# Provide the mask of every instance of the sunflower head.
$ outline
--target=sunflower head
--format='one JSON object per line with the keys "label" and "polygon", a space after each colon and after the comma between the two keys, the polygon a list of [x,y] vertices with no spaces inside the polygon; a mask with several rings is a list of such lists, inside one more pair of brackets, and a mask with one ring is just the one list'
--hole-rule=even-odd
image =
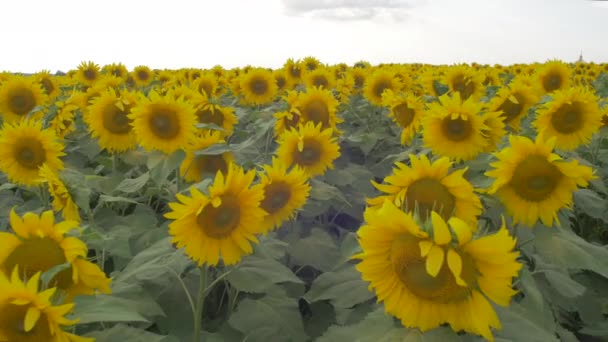
{"label": "sunflower head", "polygon": [[221,256],[224,264],[229,265],[239,262],[242,256],[253,253],[251,243],[258,243],[256,235],[264,232],[263,221],[266,212],[259,207],[264,195],[261,185],[250,186],[255,176],[255,170],[246,172],[234,164],[230,164],[228,172],[224,174],[218,170],[213,184],[208,188],[208,194],[203,194],[195,188],[191,188],[191,197],[180,195],[176,196],[181,203],[175,202],[168,204],[172,210],[164,216],[174,221],[169,224],[169,232],[173,237],[173,242],[177,244],[178,248],[184,247],[187,254],[201,265],[205,263],[212,265],[217,265]]}
{"label": "sunflower head", "polygon": [[336,128],[336,124],[344,121],[336,115],[338,103],[330,90],[313,87],[306,90],[306,92],[299,93],[296,102],[293,104],[303,123],[310,122],[314,123],[316,125],[321,124],[323,128]]}
{"label": "sunflower head", "polygon": [[180,172],[186,181],[193,182],[200,182],[205,176],[209,176],[213,177],[218,171],[227,174],[229,164],[235,159],[231,152],[226,152],[219,154],[205,154],[197,155],[196,152],[217,144],[225,143],[220,131],[214,130],[207,130],[191,142],[185,151],[186,155],[180,167]]}
{"label": "sunflower head", "polygon": [[240,77],[240,89],[243,99],[246,104],[259,105],[267,104],[275,100],[277,92],[277,87],[276,82],[271,71],[260,68],[252,69],[252,70]]}
{"label": "sunflower head", "polygon": [[500,111],[504,123],[513,131],[517,131],[519,130],[521,119],[527,116],[529,109],[538,101],[537,93],[531,85],[529,78],[522,77],[513,81],[507,86],[500,88],[496,95],[489,104],[490,111]]}
{"label": "sunflower head", "polygon": [[30,117],[36,119],[40,118],[43,112],[39,111],[31,116],[29,115],[36,107],[44,105],[47,100],[47,96],[43,91],[41,85],[33,78],[28,78],[21,76],[12,76],[0,84],[0,112],[6,122],[12,123]]}
{"label": "sunflower head", "polygon": [[101,75],[101,71],[99,65],[91,61],[85,62],[84,61],[77,67],[76,76],[77,80],[86,86],[90,86],[94,84],[99,79]]}
{"label": "sunflower head", "polygon": [[51,99],[53,99],[59,95],[60,91],[59,85],[55,77],[51,75],[48,70],[44,70],[34,75],[34,77],[40,85],[44,93]]}
{"label": "sunflower head", "polygon": [[304,58],[303,58],[301,63],[304,69],[307,72],[313,71],[322,66],[321,62],[316,58],[312,56],[308,56]]}
{"label": "sunflower head", "polygon": [[102,68],[102,72],[106,73],[121,79],[125,79],[128,75],[128,71],[126,67],[126,66],[121,63],[111,63],[113,64],[106,65]]}
{"label": "sunflower head", "polygon": [[[221,132],[223,136],[228,136],[232,134],[235,126],[238,122],[238,119],[232,107],[227,107],[221,106],[205,95],[201,95],[197,96],[194,96],[191,102],[197,108],[195,113],[198,123],[203,124],[213,124],[224,129]],[[208,131],[208,129],[203,128],[198,132],[203,132]]]}
{"label": "sunflower head", "polygon": [[404,326],[425,331],[448,322],[454,331],[462,330],[480,335],[492,341],[491,328],[501,328],[500,323],[488,299],[504,306],[508,305],[512,296],[516,293],[512,288],[512,278],[516,276],[521,266],[516,260],[520,253],[512,251],[516,243],[504,226],[495,234],[473,239],[473,228],[457,217],[446,221],[438,214],[432,211],[430,220],[422,224],[413,216],[400,210],[387,200],[379,210],[366,210],[365,217],[366,224],[358,230],[359,241],[363,252],[357,256],[361,261],[356,267],[362,274],[363,279],[370,282],[370,288],[374,288],[379,301],[383,301],[386,311],[399,318]]}
{"label": "sunflower head", "polygon": [[65,220],[74,221],[80,224],[80,216],[76,205],[64,182],[60,179],[59,175],[45,164],[40,167],[39,174],[42,182],[47,184],[49,192],[52,198],[52,203],[53,209],[57,212],[61,211],[62,215]]}
{"label": "sunflower head", "polygon": [[389,115],[397,125],[402,128],[401,138],[401,142],[403,145],[411,143],[416,133],[420,129],[420,125],[424,112],[424,103],[421,98],[409,93],[386,91],[382,97],[383,105],[389,109]]}
{"label": "sunflower head", "polygon": [[448,68],[444,77],[444,82],[452,93],[458,92],[463,100],[466,100],[470,98],[479,99],[485,92],[485,88],[483,85],[483,74],[478,72],[473,69],[463,65],[461,66],[455,66]]}
{"label": "sunflower head", "polygon": [[379,68],[366,78],[365,85],[363,91],[364,95],[370,103],[378,106],[382,106],[382,95],[385,90],[398,91],[402,86],[398,78],[396,78],[394,72],[385,68]]}
{"label": "sunflower head", "polygon": [[194,81],[192,87],[202,94],[208,97],[212,97],[217,95],[219,85],[218,84],[217,77],[213,73],[207,72],[202,74],[199,78]]}
{"label": "sunflower head", "polygon": [[302,71],[303,67],[301,62],[297,62],[290,58],[285,62],[283,67],[286,71],[287,73],[287,77],[290,79],[293,84],[296,84],[300,83],[302,75]]}
{"label": "sunflower head", "polygon": [[483,104],[471,98],[462,102],[458,92],[451,97],[446,94],[439,97],[439,102],[432,103],[428,105],[428,109],[423,120],[423,139],[426,146],[432,149],[434,153],[442,156],[446,156],[455,160],[468,160],[473,159],[486,148],[488,142],[485,138],[482,132],[490,128],[484,124],[481,114]]}
{"label": "sunflower head", "polygon": [[340,148],[336,140],[332,135],[333,131],[331,128],[323,129],[321,124],[315,125],[311,121],[304,124],[299,124],[297,129],[292,129],[283,133],[279,136],[279,146],[277,151],[277,155],[281,162],[288,166],[295,165],[301,167],[309,177],[324,174],[327,169],[332,169],[334,160],[340,156]]}
{"label": "sunflower head", "polygon": [[304,78],[304,82],[307,88],[312,88],[314,87],[328,89],[330,90],[334,88],[336,83],[335,75],[331,71],[326,68],[317,68],[314,70],[306,73]]}
{"label": "sunflower head", "polygon": [[572,70],[566,63],[556,60],[554,61],[550,61],[546,63],[539,68],[536,75],[537,81],[544,93],[550,93],[559,90],[564,90],[570,88]]}
{"label": "sunflower head", "polygon": [[499,160],[490,164],[494,169],[486,172],[486,175],[494,179],[488,193],[497,195],[505,206],[508,213],[512,216],[515,223],[520,222],[531,227],[540,219],[544,225],[551,227],[554,222],[560,223],[556,215],[561,208],[571,208],[573,192],[580,186],[587,186],[589,180],[594,178],[593,171],[590,167],[579,165],[577,159],[567,162],[553,152],[555,137],[547,140],[538,135],[535,142],[524,136],[510,136],[510,146],[494,154]]}
{"label": "sunflower head", "polygon": [[153,73],[151,69],[147,66],[143,65],[139,65],[141,66],[136,66],[131,73],[131,76],[137,86],[143,87],[147,85],[152,81],[153,77]]}

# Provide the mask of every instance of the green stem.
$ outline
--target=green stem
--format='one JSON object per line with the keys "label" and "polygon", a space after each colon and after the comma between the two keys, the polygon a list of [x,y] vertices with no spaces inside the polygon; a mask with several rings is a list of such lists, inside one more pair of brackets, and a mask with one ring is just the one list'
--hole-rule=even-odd
{"label": "green stem", "polygon": [[202,326],[201,327],[202,320],[203,308],[205,296],[205,292],[207,280],[207,269],[206,265],[202,265],[199,269],[200,269],[200,277],[199,288],[196,305],[196,311],[194,314],[194,342],[200,342],[201,338]]}

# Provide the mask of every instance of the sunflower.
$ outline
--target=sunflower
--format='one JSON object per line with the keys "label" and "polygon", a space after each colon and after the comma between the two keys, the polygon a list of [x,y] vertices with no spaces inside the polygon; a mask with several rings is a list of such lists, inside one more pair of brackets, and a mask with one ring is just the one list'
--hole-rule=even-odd
{"label": "sunflower", "polygon": [[46,183],[50,194],[53,199],[52,202],[53,209],[57,212],[61,211],[62,217],[66,220],[73,221],[80,223],[81,219],[78,210],[78,208],[72,198],[66,186],[55,172],[44,163],[40,168],[39,173],[42,183]]}
{"label": "sunflower", "polygon": [[517,241],[509,234],[504,223],[497,233],[474,239],[473,228],[457,217],[446,221],[434,211],[431,215],[432,226],[429,222],[422,225],[409,213],[404,213],[387,200],[379,210],[366,210],[364,215],[366,224],[356,232],[363,252],[355,256],[362,261],[355,266],[364,280],[370,282],[370,289],[375,289],[378,301],[383,301],[385,310],[399,319],[406,328],[419,328],[423,332],[448,323],[455,332],[463,331],[480,335],[489,340],[493,340],[491,328],[501,329],[501,324],[489,300],[506,307],[516,291],[512,289],[512,281],[523,265],[516,261],[520,253],[513,250]]}
{"label": "sunflower", "polygon": [[496,111],[490,111],[486,112],[482,115],[483,123],[488,129],[481,131],[486,140],[486,146],[482,152],[494,152],[496,149],[502,138],[506,135],[505,124],[502,116],[502,112]]}
{"label": "sunflower", "polygon": [[350,97],[354,94],[355,82],[354,77],[350,74],[344,73],[341,78],[337,79],[335,89],[335,91],[340,102],[341,103],[347,103],[350,101]]}
{"label": "sunflower", "polygon": [[113,63],[109,65],[106,65],[102,68],[102,72],[109,74],[122,79],[126,79],[128,75],[129,74],[127,69],[126,66],[121,63]]}
{"label": "sunflower", "polygon": [[369,205],[379,208],[385,200],[389,200],[407,212],[413,212],[417,210],[423,220],[427,218],[433,210],[441,214],[443,218],[458,217],[474,227],[477,223],[477,217],[482,213],[482,204],[473,187],[463,176],[467,169],[449,171],[453,163],[446,157],[440,158],[432,162],[424,155],[419,156],[409,155],[411,167],[399,162],[395,163],[396,167],[391,174],[384,179],[384,184],[372,183],[376,188],[386,194],[367,200]]}
{"label": "sunflower", "polygon": [[470,98],[478,99],[485,94],[485,88],[483,85],[484,75],[466,66],[462,65],[460,66],[454,66],[447,69],[443,82],[447,85],[450,92],[454,93],[458,92],[463,100],[466,100]]}
{"label": "sunflower", "polygon": [[577,160],[566,162],[559,156],[552,152],[555,144],[555,138],[546,140],[539,135],[534,142],[525,136],[509,136],[510,146],[494,154],[499,160],[490,164],[494,169],[484,173],[495,180],[487,192],[498,196],[516,223],[520,222],[531,227],[540,219],[544,225],[551,227],[554,221],[559,224],[557,213],[562,207],[571,208],[573,193],[579,187],[584,187],[588,185],[588,181],[595,177],[591,168],[583,165],[579,165]]}
{"label": "sunflower", "polygon": [[306,71],[307,72],[313,71],[314,70],[322,66],[319,60],[316,58],[312,56],[308,56],[304,58],[303,58],[301,63]]}
{"label": "sunflower", "polygon": [[64,291],[70,301],[77,295],[87,295],[94,294],[96,290],[106,293],[111,293],[110,285],[111,281],[97,266],[86,259],[88,249],[85,243],[78,238],[65,235],[76,227],[78,222],[72,221],[64,221],[56,224],[51,210],[43,212],[40,216],[33,213],[27,213],[20,218],[13,209],[10,214],[10,225],[15,234],[9,233],[0,233],[0,245],[4,246],[0,253],[0,271],[7,275],[18,265],[21,270],[20,275],[29,278],[40,272],[45,272],[56,266],[69,264],[69,268],[59,272],[48,284]]}
{"label": "sunflower", "polygon": [[84,61],[78,66],[75,78],[83,84],[87,86],[91,86],[97,81],[98,81],[101,76],[101,71],[99,65],[91,61],[85,62]]}
{"label": "sunflower", "polygon": [[332,90],[336,84],[336,80],[334,74],[329,70],[325,68],[318,68],[306,73],[304,77],[304,83],[307,88],[322,88],[328,90]]}
{"label": "sunflower", "polygon": [[187,182],[200,182],[205,174],[213,176],[219,171],[226,175],[228,167],[234,159],[232,152],[226,152],[219,154],[197,155],[196,152],[216,144],[221,144],[225,142],[220,131],[214,130],[207,130],[191,142],[185,150],[186,155],[180,166],[180,173]]}
{"label": "sunflower", "polygon": [[152,90],[147,99],[142,98],[126,117],[132,121],[133,129],[141,146],[148,150],[156,149],[168,154],[173,152],[186,146],[189,141],[194,137],[196,120],[195,111],[191,106],[180,99],[175,100],[171,94],[162,96]]}
{"label": "sunflower", "polygon": [[136,137],[130,120],[128,116],[137,103],[137,99],[135,94],[127,91],[121,91],[118,93],[112,90],[107,90],[98,97],[94,99],[83,116],[84,121],[87,123],[89,131],[93,138],[98,138],[98,142],[101,148],[109,151],[113,153],[126,151],[135,147],[137,143]]}
{"label": "sunflower", "polygon": [[35,74],[34,77],[39,84],[46,95],[51,99],[53,99],[58,96],[60,92],[59,85],[54,76],[52,76],[48,70],[44,70]]}
{"label": "sunflower", "polygon": [[50,128],[54,131],[56,135],[59,139],[63,139],[70,133],[76,131],[75,118],[76,112],[79,108],[77,104],[73,103],[74,99],[71,97],[64,101],[59,101],[55,102],[55,106],[57,106],[57,111],[56,115],[52,118],[49,124]]}
{"label": "sunflower", "polygon": [[265,69],[257,68],[252,70],[240,77],[240,88],[243,99],[246,104],[259,105],[267,104],[274,101],[277,91],[277,85],[272,73]]}
{"label": "sunflower", "polygon": [[264,231],[262,223],[266,212],[259,207],[265,193],[260,185],[250,186],[255,176],[255,170],[246,171],[231,163],[226,175],[218,171],[213,184],[208,189],[209,195],[205,195],[195,188],[191,188],[191,198],[178,193],[177,198],[181,203],[176,202],[168,203],[172,210],[164,216],[174,221],[169,224],[169,232],[178,248],[184,247],[186,253],[199,264],[217,265],[221,256],[225,265],[237,264],[244,255],[252,254],[253,250],[251,242],[258,243],[256,235]]}
{"label": "sunflower", "polygon": [[364,87],[366,81],[367,73],[366,69],[362,68],[351,68],[349,71],[353,78],[354,82],[354,87],[353,89],[354,93],[359,93]]}
{"label": "sunflower", "polygon": [[293,104],[294,109],[299,115],[302,123],[311,122],[316,125],[321,124],[322,128],[331,128],[335,130],[337,124],[344,121],[336,115],[339,102],[335,98],[330,90],[314,87],[312,88],[308,88],[305,92],[299,93],[297,98]]}
{"label": "sunflower", "polygon": [[286,71],[282,69],[278,69],[278,70],[273,71],[273,76],[274,76],[277,87],[277,91],[280,93],[284,92],[287,90],[291,89],[293,85],[292,85],[291,81],[288,77]]}
{"label": "sunflower", "polygon": [[498,111],[502,112],[502,116],[504,123],[514,131],[519,131],[521,120],[527,115],[529,110],[538,100],[535,89],[525,84],[530,79],[519,78],[511,82],[512,83],[507,86],[500,88],[496,95],[490,102],[488,106],[491,111]]}
{"label": "sunflower", "polygon": [[583,144],[589,143],[594,133],[598,131],[601,125],[602,116],[598,103],[598,98],[590,91],[580,87],[554,91],[552,95],[553,100],[543,104],[541,108],[537,111],[537,116],[533,124],[540,134],[547,138],[556,137],[555,147],[559,149],[568,150],[572,150]]}
{"label": "sunflower", "polygon": [[538,70],[536,74],[537,81],[540,85],[541,89],[546,93],[550,93],[557,90],[564,90],[569,88],[571,83],[571,77],[572,71],[568,65],[560,61],[554,60],[556,61],[550,61],[541,66]]}
{"label": "sunflower", "polygon": [[401,139],[401,144],[405,145],[406,144],[410,144],[416,133],[420,128],[421,121],[424,114],[424,103],[421,98],[409,93],[385,91],[382,98],[384,106],[390,109],[389,117],[402,128]]}
{"label": "sunflower", "polygon": [[290,58],[284,63],[283,68],[286,70],[287,76],[291,83],[295,85],[301,82],[302,74],[302,66],[301,62],[297,62]]}
{"label": "sunflower", "polygon": [[443,80],[444,71],[442,67],[441,69],[431,67],[427,67],[422,71],[418,77],[418,81],[427,95],[437,97],[443,95],[445,91],[441,87]]}
{"label": "sunflower", "polygon": [[153,74],[151,69],[148,66],[142,65],[138,66],[136,66],[131,73],[131,77],[132,76],[134,81],[137,86],[142,87],[146,86],[151,82],[153,78]]}
{"label": "sunflower", "polygon": [[213,73],[207,72],[204,73],[192,83],[192,88],[196,89],[200,93],[208,97],[212,97],[217,95],[218,87],[217,77]]}
{"label": "sunflower", "polygon": [[363,91],[364,95],[370,103],[378,106],[382,106],[382,95],[385,90],[397,91],[402,88],[400,81],[395,76],[394,72],[381,68],[375,71],[366,78],[366,82]]}
{"label": "sunflower", "polygon": [[0,272],[0,341],[27,342],[94,342],[93,338],[80,337],[62,330],[75,324],[79,320],[70,320],[63,316],[71,312],[74,307],[73,303],[58,305],[53,305],[50,300],[56,292],[56,288],[52,288],[39,292],[40,273],[35,274],[25,282],[19,278],[20,270],[16,267],[12,272],[10,278]]}
{"label": "sunflower", "polygon": [[281,134],[278,139],[279,145],[277,151],[277,155],[280,161],[288,166],[295,165],[300,166],[309,177],[324,174],[328,168],[333,170],[333,163],[340,155],[340,148],[336,140],[336,138],[332,137],[333,131],[331,128],[323,129],[320,123],[316,125],[312,122],[308,122],[304,125],[299,123],[298,129],[292,129]]}
{"label": "sunflower", "polygon": [[[227,107],[221,106],[204,94],[194,96],[190,102],[197,108],[195,114],[199,124],[214,124],[222,129],[221,133],[224,137],[232,135],[235,126],[238,122],[238,117],[236,116],[232,107]],[[204,128],[199,130],[199,132],[204,132],[209,130]]]}
{"label": "sunflower", "polygon": [[279,159],[273,157],[272,166],[268,165],[263,166],[265,173],[260,174],[261,182],[264,192],[264,198],[259,206],[268,213],[264,220],[264,227],[268,230],[279,227],[283,222],[294,217],[297,211],[305,205],[311,189],[308,183],[308,177],[302,168],[295,166],[289,170]]}
{"label": "sunflower", "polygon": [[483,118],[478,114],[482,111],[483,105],[472,97],[463,102],[460,98],[460,93],[456,92],[451,98],[446,94],[439,97],[439,102],[429,103],[428,109],[422,122],[423,128],[423,138],[425,146],[432,149],[433,152],[442,156],[446,156],[455,160],[469,160],[473,159],[486,148],[488,142],[482,133],[490,128],[484,124]]}
{"label": "sunflower", "polygon": [[[0,87],[0,110],[5,122],[11,123],[27,117],[36,107],[44,105],[47,101],[47,97],[42,90],[41,85],[32,78],[28,78],[21,76],[12,76],[4,81]],[[43,113],[41,110],[30,117],[37,119],[41,118]]]}
{"label": "sunflower", "polygon": [[38,173],[39,167],[46,163],[51,170],[55,171],[63,169],[64,165],[60,157],[65,155],[62,144],[56,141],[57,139],[53,131],[49,129],[42,129],[42,124],[40,121],[24,120],[14,124],[5,124],[0,132],[0,170],[7,174],[10,181],[21,185],[32,186],[39,184]]}

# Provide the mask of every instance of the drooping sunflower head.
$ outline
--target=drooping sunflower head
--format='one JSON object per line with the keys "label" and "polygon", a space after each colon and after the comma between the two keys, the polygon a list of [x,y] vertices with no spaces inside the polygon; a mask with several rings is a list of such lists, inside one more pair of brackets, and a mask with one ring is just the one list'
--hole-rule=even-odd
{"label": "drooping sunflower head", "polygon": [[283,132],[291,130],[292,128],[297,129],[298,125],[300,122],[300,116],[296,111],[285,110],[287,111],[278,112],[273,114],[276,120],[275,126],[274,128],[275,136],[280,136]]}
{"label": "drooping sunflower head", "polygon": [[244,101],[246,104],[259,105],[267,104],[273,101],[277,94],[277,87],[276,82],[271,71],[260,68],[256,68],[241,76],[240,77],[240,91]]}
{"label": "drooping sunflower head", "polygon": [[389,108],[389,115],[397,125],[402,128],[401,139],[401,143],[404,145],[410,143],[414,137],[416,133],[420,128],[421,121],[424,114],[424,104],[421,98],[409,93],[386,91],[383,96],[383,106]]}
{"label": "drooping sunflower head", "polygon": [[286,165],[290,166],[295,165],[301,167],[308,176],[311,177],[324,174],[327,169],[333,169],[333,163],[340,155],[340,148],[336,140],[336,138],[332,137],[333,131],[331,128],[323,129],[321,124],[316,125],[312,122],[306,122],[306,124],[299,124],[297,129],[292,129],[283,133],[279,136],[279,146],[276,153],[280,161]]}
{"label": "drooping sunflower head", "polygon": [[512,288],[512,281],[522,266],[516,260],[520,253],[513,251],[516,242],[504,226],[495,234],[473,239],[474,229],[458,218],[452,218],[446,221],[438,214],[432,211],[430,220],[422,224],[410,213],[405,213],[387,200],[380,209],[365,211],[365,224],[357,232],[362,251],[356,257],[362,261],[355,267],[376,292],[378,300],[384,302],[385,310],[399,319],[405,327],[427,331],[447,322],[455,332],[463,331],[481,335],[489,340],[493,340],[491,328],[501,329],[501,325],[489,300],[506,307],[516,292]]}
{"label": "drooping sunflower head", "polygon": [[308,89],[313,87],[322,88],[327,90],[331,90],[335,87],[336,81],[335,76],[328,68],[320,67],[306,73],[304,77],[304,83]]}
{"label": "drooping sunflower head", "polygon": [[446,220],[452,217],[457,217],[463,220],[473,227],[477,226],[477,217],[482,213],[482,206],[479,197],[475,194],[473,186],[464,178],[465,169],[450,171],[452,164],[448,158],[444,157],[431,162],[424,154],[420,156],[410,155],[411,167],[398,162],[392,173],[384,179],[384,184],[372,183],[376,188],[384,193],[383,195],[367,200],[368,205],[379,208],[385,200],[389,200],[408,213],[417,211],[421,220],[426,220],[432,211],[436,211]]}
{"label": "drooping sunflower head", "polygon": [[44,70],[37,73],[33,76],[41,86],[43,91],[51,100],[58,96],[60,92],[59,84],[54,76],[52,76],[48,70]]}
{"label": "drooping sunflower head", "polygon": [[112,153],[117,152],[123,152],[134,148],[137,144],[137,139],[132,126],[132,119],[128,118],[131,111],[137,104],[137,96],[133,93],[125,90],[118,92],[111,90],[107,90],[98,97],[94,99],[82,117],[87,124],[93,138],[98,138],[98,142],[101,148],[108,150]]}
{"label": "drooping sunflower head", "polygon": [[510,146],[494,154],[499,160],[490,164],[494,169],[485,173],[494,180],[487,193],[498,195],[508,213],[512,216],[515,223],[520,222],[531,227],[540,219],[544,225],[551,227],[555,221],[559,225],[557,214],[561,208],[571,208],[573,192],[581,186],[587,186],[589,180],[594,178],[593,171],[590,167],[579,165],[577,160],[566,162],[559,156],[552,152],[555,144],[555,138],[546,140],[539,135],[534,142],[525,136],[510,136]]}
{"label": "drooping sunflower head", "polygon": [[494,152],[502,139],[506,134],[505,125],[504,120],[502,116],[502,112],[496,111],[487,111],[482,115],[483,123],[488,128],[482,131],[485,138],[487,144],[483,151],[484,152]]}
{"label": "drooping sunflower head", "polygon": [[484,77],[482,73],[477,72],[473,69],[463,65],[458,66],[453,66],[448,68],[444,77],[444,82],[448,87],[449,91],[453,93],[459,92],[461,99],[466,100],[470,98],[477,99],[484,95],[485,91],[483,84]]}
{"label": "drooping sunflower head", "polygon": [[278,69],[273,72],[273,74],[277,88],[278,93],[282,93],[289,90],[293,87],[293,85],[290,78],[288,77],[287,72],[283,69]]}
{"label": "drooping sunflower head", "polygon": [[42,122],[30,120],[24,120],[14,124],[5,124],[0,132],[0,170],[6,174],[11,182],[27,186],[33,186],[39,184],[38,170],[45,163],[53,170],[57,171],[63,169],[63,163],[60,157],[65,155],[62,144],[58,142],[55,133],[50,129],[42,129]]}
{"label": "drooping sunflower head", "polygon": [[534,89],[526,84],[526,79],[521,78],[522,81],[514,80],[507,86],[500,88],[498,92],[488,105],[491,111],[497,111],[502,113],[501,117],[506,125],[513,131],[518,131],[520,127],[520,123],[523,118],[528,115],[529,109],[537,102],[538,98]]}
{"label": "drooping sunflower head", "polygon": [[246,172],[234,164],[230,164],[228,173],[217,172],[213,185],[208,188],[208,195],[201,193],[195,188],[191,188],[191,197],[179,194],[177,196],[179,202],[170,203],[171,212],[164,214],[166,218],[173,220],[169,225],[169,232],[173,237],[173,241],[180,248],[184,247],[186,253],[199,264],[217,265],[221,257],[225,265],[230,265],[239,262],[242,256],[253,253],[252,243],[258,243],[256,235],[264,231],[262,223],[266,213],[260,206],[264,193],[260,185],[250,186],[256,174],[254,170]]}
{"label": "drooping sunflower head", "polygon": [[299,93],[297,100],[293,105],[300,116],[301,123],[311,122],[316,125],[321,124],[322,128],[336,128],[336,124],[344,121],[336,115],[338,103],[330,90],[313,87],[314,88],[308,88],[305,92]]}
{"label": "drooping sunflower head", "polygon": [[581,87],[558,90],[552,93],[552,101],[546,103],[537,111],[537,116],[533,124],[540,134],[547,138],[556,137],[555,145],[558,149],[567,150],[572,150],[583,144],[589,143],[594,133],[598,131],[601,125],[601,112],[598,103],[598,99],[590,90]]}
{"label": "drooping sunflower head", "polygon": [[429,104],[423,120],[423,139],[425,146],[432,149],[433,152],[441,156],[446,156],[455,160],[468,160],[473,159],[486,148],[488,142],[484,136],[483,131],[490,128],[484,124],[483,118],[479,115],[482,110],[483,104],[479,102],[472,97],[465,101],[461,101],[458,91],[451,97],[446,94],[439,97],[439,102]]}
{"label": "drooping sunflower head", "polygon": [[76,129],[75,119],[77,110],[79,109],[78,105],[73,102],[74,97],[70,97],[64,101],[58,101],[54,103],[57,108],[56,115],[52,118],[49,124],[50,128],[54,131],[56,135],[59,139],[63,139],[70,133],[75,131]]}
{"label": "drooping sunflower head", "polygon": [[263,165],[264,173],[260,174],[261,182],[264,192],[264,198],[260,205],[262,209],[268,213],[264,220],[264,227],[269,230],[279,227],[282,223],[296,215],[297,211],[305,205],[310,192],[311,187],[308,183],[308,177],[302,168],[295,166],[289,169],[278,159],[274,157],[272,165]]}
{"label": "drooping sunflower head", "polygon": [[44,105],[47,100],[47,96],[43,91],[41,85],[33,78],[27,78],[23,76],[12,76],[0,84],[0,112],[5,121],[10,123],[18,121],[28,117],[37,119],[41,117],[44,112],[38,111],[30,116],[30,113],[38,107]]}
{"label": "drooping sunflower head", "polygon": [[219,170],[225,175],[228,171],[228,167],[234,160],[234,155],[230,152],[225,152],[218,154],[197,154],[197,152],[217,144],[221,144],[225,142],[220,131],[214,130],[206,130],[194,139],[185,150],[186,155],[180,166],[180,172],[186,181],[191,182],[200,182],[206,176],[214,177]]}
{"label": "drooping sunflower head", "polygon": [[59,175],[45,164],[40,167],[39,174],[42,182],[46,184],[49,192],[52,198],[52,205],[55,212],[62,212],[62,217],[66,220],[73,221],[80,223],[81,219],[79,213],[78,208],[72,198],[72,197],[63,181],[60,179]]}
{"label": "drooping sunflower head", "polygon": [[4,249],[0,252],[0,272],[8,276],[14,268],[18,266],[20,270],[19,276],[29,279],[39,272],[45,272],[56,266],[67,264],[71,266],[57,273],[48,284],[65,292],[69,300],[78,295],[87,294],[93,294],[98,290],[105,293],[111,293],[110,286],[111,281],[96,265],[89,262],[86,258],[88,250],[86,244],[76,237],[66,235],[77,226],[77,221],[65,221],[56,223],[52,211],[46,211],[39,215],[32,213],[25,213],[22,218],[12,210],[10,216],[10,227],[16,233],[0,233],[0,241]]}
{"label": "drooping sunflower head", "polygon": [[76,79],[86,86],[91,86],[99,79],[101,75],[101,71],[99,65],[91,61],[85,62],[83,61],[79,66],[78,64],[76,75],[75,74]]}
{"label": "drooping sunflower head", "polygon": [[180,99],[175,99],[170,93],[164,96],[160,95],[154,91],[151,91],[148,98],[141,98],[138,103],[130,112],[126,117],[132,121],[132,125],[138,141],[141,146],[148,150],[159,150],[168,154],[186,146],[188,142],[194,137],[196,117],[194,108],[189,104]]}
{"label": "drooping sunflower head", "polygon": [[385,90],[397,91],[401,89],[401,82],[395,77],[394,72],[385,68],[379,68],[367,77],[364,85],[363,93],[367,100],[371,103],[378,106],[382,106],[382,95]]}
{"label": "drooping sunflower head", "polygon": [[142,87],[147,86],[153,79],[153,73],[151,69],[147,66],[143,65],[140,65],[135,67],[131,73],[131,76],[137,86]]}
{"label": "drooping sunflower head", "polygon": [[554,61],[550,61],[541,66],[538,70],[536,74],[537,81],[544,93],[550,93],[559,90],[564,90],[570,88],[572,70],[566,63],[556,60]]}
{"label": "drooping sunflower head", "polygon": [[72,311],[74,304],[53,305],[50,300],[54,295],[57,289],[51,288],[43,291],[39,290],[40,273],[36,273],[26,281],[22,281],[19,277],[20,269],[16,267],[12,272],[10,277],[0,273],[0,337],[2,341],[28,342],[49,341],[93,342],[94,338],[86,338],[77,336],[62,330],[75,324],[79,320],[69,320],[65,316]]}
{"label": "drooping sunflower head", "polygon": [[297,62],[290,58],[284,63],[283,67],[286,71],[288,79],[290,79],[291,83],[295,85],[296,84],[300,83],[302,76],[302,71],[303,67],[301,62]]}

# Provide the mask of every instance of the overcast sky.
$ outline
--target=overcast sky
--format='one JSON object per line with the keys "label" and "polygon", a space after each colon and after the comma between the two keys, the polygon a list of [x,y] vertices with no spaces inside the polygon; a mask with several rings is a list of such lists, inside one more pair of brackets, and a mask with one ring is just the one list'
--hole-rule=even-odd
{"label": "overcast sky", "polygon": [[47,69],[54,71],[75,68],[82,60],[91,60],[101,65],[120,61],[130,69],[141,64],[156,68],[173,68],[188,67],[209,68],[216,64],[231,67],[249,65],[280,67],[287,58],[302,58],[311,54],[326,63],[368,61],[372,63],[393,62],[455,63],[462,62],[503,63],[545,61],[551,57],[574,62],[582,49],[585,60],[608,63],[608,3],[583,0],[276,0],[146,0],[88,0],[15,0],[0,2],[2,42],[0,52],[0,70],[31,72]]}

